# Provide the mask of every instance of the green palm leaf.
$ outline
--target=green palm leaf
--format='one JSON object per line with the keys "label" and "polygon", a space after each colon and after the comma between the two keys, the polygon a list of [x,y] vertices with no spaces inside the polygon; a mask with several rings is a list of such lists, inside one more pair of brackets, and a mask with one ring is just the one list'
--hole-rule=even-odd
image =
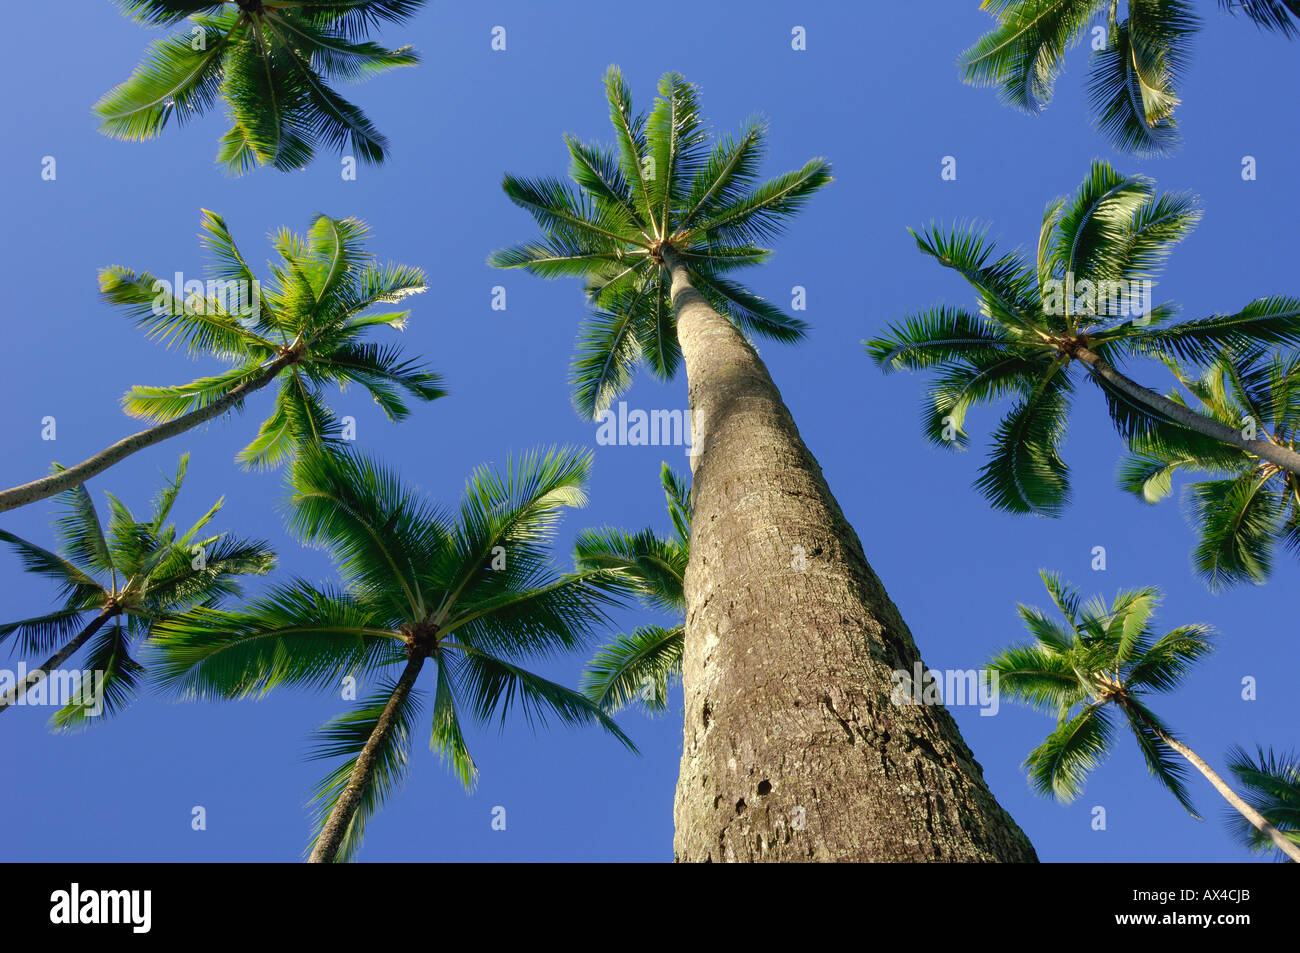
{"label": "green palm leaf", "polygon": [[638,627],[631,635],[618,635],[592,659],[583,675],[583,692],[606,712],[614,713],[630,704],[639,702],[650,712],[666,711],[669,684],[672,677],[680,674],[684,645],[684,627],[670,629],[657,626]]}

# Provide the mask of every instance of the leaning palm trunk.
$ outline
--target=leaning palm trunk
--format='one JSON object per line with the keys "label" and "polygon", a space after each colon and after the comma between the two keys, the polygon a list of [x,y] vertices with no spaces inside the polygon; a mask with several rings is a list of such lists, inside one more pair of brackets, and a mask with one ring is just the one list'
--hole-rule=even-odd
{"label": "leaning palm trunk", "polygon": [[42,664],[39,668],[28,673],[22,684],[18,685],[4,697],[0,699],[0,713],[14,706],[33,688],[46,678],[84,645],[98,630],[118,613],[118,608],[106,608],[75,637]]}
{"label": "leaning palm trunk", "polygon": [[669,246],[663,257],[672,274],[672,299],[689,382],[693,429],[693,516],[690,560],[686,574],[685,739],[675,803],[675,857],[680,861],[1035,861],[1029,840],[989,792],[981,771],[945,707],[891,704],[891,678],[896,671],[911,673],[920,656],[904,622],[871,568],[763,363],[730,322],[718,314],[693,287],[685,266]]}
{"label": "leaning palm trunk", "polygon": [[1079,348],[1077,356],[1089,366],[1097,376],[1131,399],[1158,415],[1169,419],[1207,437],[1237,447],[1292,473],[1300,474],[1300,454],[1288,447],[1260,438],[1249,439],[1241,431],[1195,411],[1141,385],[1125,375],[1096,353],[1086,348]]}
{"label": "leaning palm trunk", "polygon": [[263,373],[239,385],[222,397],[206,406],[119,440],[81,463],[32,482],[0,491],[0,513],[44,499],[83,483],[128,456],[217,417],[236,406],[250,394],[270,384],[282,369],[293,360],[293,355],[282,355],[266,367]]}
{"label": "leaning palm trunk", "polygon": [[1232,807],[1257,829],[1269,837],[1280,850],[1294,861],[1300,863],[1300,846],[1288,838],[1234,791],[1196,752],[1158,727],[1143,719],[1162,741],[1180,754],[1200,772]]}
{"label": "leaning palm trunk", "polygon": [[309,863],[333,863],[342,845],[350,824],[360,805],[373,776],[376,753],[382,748],[385,738],[393,729],[400,710],[411,690],[428,654],[413,654],[408,661],[373,730],[358,756],[346,784],[325,821],[309,858]]}

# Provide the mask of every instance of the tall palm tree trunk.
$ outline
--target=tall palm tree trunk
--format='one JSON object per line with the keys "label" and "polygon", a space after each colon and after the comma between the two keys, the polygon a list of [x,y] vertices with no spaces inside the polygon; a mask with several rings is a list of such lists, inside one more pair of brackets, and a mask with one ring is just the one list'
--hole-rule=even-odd
{"label": "tall palm tree trunk", "polygon": [[1300,863],[1300,846],[1287,837],[1233,790],[1196,752],[1144,718],[1142,720],[1163,742],[1176,751],[1201,772],[1204,776],[1229,804],[1257,829],[1269,837],[1278,848],[1295,862]]}
{"label": "tall palm tree trunk", "polygon": [[406,700],[428,654],[422,651],[410,657],[374,728],[358,756],[348,780],[325,823],[309,857],[309,863],[333,863],[338,853],[350,824],[371,781],[376,753],[393,728],[399,709]]}
{"label": "tall palm tree trunk", "polygon": [[238,404],[250,394],[270,384],[282,368],[292,362],[292,356],[282,355],[270,364],[262,374],[234,388],[231,392],[207,406],[122,439],[75,466],[28,483],[0,491],[0,513],[47,498],[82,483],[130,455],[221,415]]}
{"label": "tall palm tree trunk", "polygon": [[4,698],[0,698],[0,713],[14,706],[33,688],[46,678],[50,672],[58,668],[77,651],[106,623],[121,611],[116,607],[109,607],[101,611],[79,634],[43,663],[39,668],[28,673],[21,685],[17,685]]}
{"label": "tall palm tree trunk", "polygon": [[[1241,431],[1175,402],[1129,378],[1096,353],[1086,348],[1080,348],[1076,355],[1088,365],[1096,375],[1136,402],[1155,412],[1205,436],[1245,450],[1292,473],[1300,474],[1300,453],[1266,439],[1247,439]],[[1264,421],[1256,421],[1261,427]]]}
{"label": "tall palm tree trunk", "polygon": [[664,248],[664,262],[671,270],[673,303],[689,381],[693,428],[693,508],[691,552],[685,579],[687,610],[683,674],[686,708],[684,746],[675,803],[675,857],[680,861],[1035,861],[1032,845],[987,789],[981,771],[944,706],[891,704],[892,675],[898,670],[911,673],[920,656],[904,622],[870,566],[761,360],[732,325],[706,303],[673,249]]}

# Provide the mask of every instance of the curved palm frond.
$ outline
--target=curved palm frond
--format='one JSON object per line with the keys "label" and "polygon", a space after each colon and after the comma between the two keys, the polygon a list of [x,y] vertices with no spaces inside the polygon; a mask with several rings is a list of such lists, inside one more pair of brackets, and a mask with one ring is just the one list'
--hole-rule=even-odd
{"label": "curved palm frond", "polygon": [[1289,38],[1300,36],[1300,0],[1219,0],[1219,7],[1234,15],[1240,13],[1252,21],[1262,30],[1278,32]]}
{"label": "curved palm frond", "polygon": [[633,702],[641,703],[650,713],[666,711],[669,685],[673,677],[680,676],[685,638],[684,627],[668,628],[656,626],[638,627],[632,634],[617,636],[590,661],[583,675],[582,691],[605,711],[615,713]]}

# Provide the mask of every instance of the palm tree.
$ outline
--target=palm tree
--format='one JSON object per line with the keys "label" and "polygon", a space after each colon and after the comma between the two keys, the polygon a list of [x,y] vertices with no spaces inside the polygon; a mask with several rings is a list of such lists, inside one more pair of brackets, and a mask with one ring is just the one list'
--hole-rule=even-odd
{"label": "palm tree", "polygon": [[[1050,103],[1067,51],[1078,44],[1104,14],[1105,43],[1095,46],[1087,88],[1097,128],[1121,151],[1140,156],[1169,155],[1180,143],[1174,113],[1181,102],[1179,91],[1189,58],[1189,47],[1202,22],[1186,0],[1126,0],[1124,18],[1119,17],[1119,0],[983,0],[981,7],[991,12],[998,25],[960,56],[963,81],[976,86],[997,86],[1004,103],[1035,116]],[[1295,0],[1219,0],[1220,7],[1234,14],[1240,12],[1262,27],[1290,37],[1297,35],[1300,6]]]}
{"label": "palm tree", "polygon": [[1185,194],[1158,194],[1149,178],[1122,175],[1097,160],[1074,197],[1056,199],[1046,207],[1032,263],[1015,251],[995,258],[993,245],[974,227],[932,228],[913,234],[921,251],[962,275],[977,291],[980,314],[941,305],[907,318],[866,343],[867,351],[885,373],[903,368],[937,372],[922,418],[925,436],[940,447],[966,449],[965,417],[971,405],[1018,398],[994,435],[991,452],[976,485],[997,509],[1058,516],[1069,500],[1068,470],[1059,453],[1078,373],[1101,389],[1118,432],[1126,439],[1185,428],[1295,473],[1300,472],[1300,453],[1198,412],[1138,384],[1116,365],[1126,358],[1160,355],[1206,364],[1225,350],[1300,342],[1300,298],[1258,298],[1237,313],[1169,323],[1175,309],[1169,304],[1150,305],[1150,282],[1174,244],[1189,232],[1201,214],[1196,198]]}
{"label": "palm tree", "polygon": [[[1200,538],[1192,556],[1193,566],[1214,592],[1244,582],[1264,583],[1271,574],[1278,543],[1300,556],[1300,475],[1192,431],[1167,427],[1161,432],[1135,435],[1120,470],[1120,486],[1151,504],[1170,496],[1175,472],[1186,471],[1220,477],[1196,482],[1188,487],[1189,514]],[[1235,359],[1225,356],[1211,363],[1197,378],[1187,373],[1174,361],[1167,362],[1181,384],[1201,405],[1204,412],[1227,425],[1255,427],[1263,440],[1294,450],[1300,421],[1300,357],[1258,353]],[[1170,401],[1185,402],[1177,391],[1168,394]]]}
{"label": "palm tree", "polygon": [[575,562],[580,570],[605,570],[620,573],[647,608],[672,614],[678,621],[671,628],[655,625],[640,627],[630,635],[620,635],[604,647],[584,671],[583,692],[610,714],[635,701],[652,713],[666,710],[670,680],[681,676],[685,636],[684,618],[685,608],[684,578],[689,558],[691,507],[689,490],[684,480],[665,463],[660,473],[674,532],[665,537],[648,528],[632,535],[609,527],[580,533],[575,545]]}
{"label": "palm tree", "polygon": [[[1300,758],[1293,753],[1276,755],[1271,748],[1266,752],[1259,746],[1255,758],[1239,746],[1233,746],[1228,755],[1229,768],[1246,793],[1245,799],[1292,843],[1300,846]],[[1275,842],[1233,813],[1229,820],[1238,840],[1254,851],[1269,851],[1276,847]]]}
{"label": "palm tree", "polygon": [[[804,325],[727,277],[736,268],[762,263],[771,253],[764,247],[832,176],[823,158],[764,182],[758,180],[767,126],[756,120],[712,144],[703,126],[696,89],[677,74],[664,74],[650,115],[634,113],[628,86],[615,66],[604,80],[616,144],[612,150],[566,137],[574,187],[554,178],[504,178],[504,191],[543,229],[540,239],[493,254],[490,263],[550,277],[584,276],[594,313],[581,336],[573,373],[576,406],[586,417],[600,416],[643,360],[663,380],[685,367],[692,415],[693,535],[685,580],[685,744],[675,806],[675,855],[682,860],[889,859],[1033,859],[1032,847],[991,795],[946,709],[884,705],[895,668],[910,669],[919,656],[907,628],[878,581],[747,333],[790,342],[802,336]],[[898,776],[913,777],[921,790],[947,794],[898,798]]]}
{"label": "palm tree", "polygon": [[596,705],[581,695],[519,667],[522,660],[574,650],[604,618],[602,607],[619,589],[616,575],[601,571],[560,574],[550,564],[550,546],[562,509],[582,505],[591,457],[568,450],[529,454],[499,472],[483,467],[471,476],[458,513],[434,507],[403,486],[394,473],[351,451],[311,449],[300,456],[291,470],[291,529],[306,543],[325,547],[337,562],[345,587],[321,588],[299,579],[236,611],[199,610],[160,629],[164,681],[187,698],[246,698],[291,686],[335,692],[348,677],[374,682],[376,691],[356,709],[324,725],[318,757],[346,757],[316,788],[317,823],[311,862],[347,861],[360,845],[367,819],[397,786],[406,770],[410,729],[419,712],[415,684],[429,661],[433,668],[432,745],[468,789],[478,775],[461,729],[462,705],[484,722],[517,706],[530,723],[544,722],[549,713],[565,724],[599,723],[630,747],[631,743]]}
{"label": "palm tree", "polygon": [[86,670],[103,676],[98,699],[87,699],[84,684],[79,700],[67,703],[53,718],[52,725],[64,729],[83,726],[103,715],[116,713],[132,700],[145,669],[129,654],[158,624],[196,606],[214,606],[224,597],[240,594],[238,576],[266,574],[274,567],[274,555],[265,542],[231,538],[227,534],[199,535],[223,505],[223,497],[182,535],[168,520],[188,467],[188,455],[183,455],[175,475],[154,498],[150,519],[140,522],[120,499],[108,493],[111,515],[106,532],[87,489],[81,484],[62,492],[57,499],[64,513],[54,524],[63,552],[55,553],[1,529],[0,540],[13,547],[25,570],[57,583],[62,605],[45,615],[0,625],[0,640],[14,635],[22,653],[55,653],[0,699],[0,712],[15,705],[89,642]]}
{"label": "palm tree", "polygon": [[383,22],[403,22],[415,14],[424,0],[120,0],[115,0],[127,16],[148,26],[170,26],[192,17],[192,27],[153,44],[146,59],[129,78],[102,97],[95,107],[104,134],[136,143],[157,137],[172,118],[178,126],[209,111],[220,98],[233,125],[221,140],[217,160],[237,175],[267,163],[283,171],[305,168],[319,146],[342,151],[349,147],[364,162],[382,164],[389,145],[362,112],[328,84],[330,80],[358,81],[395,67],[414,65],[419,57],[408,47],[390,51],[368,40],[366,34]]}
{"label": "palm tree", "polygon": [[1149,694],[1173,692],[1193,665],[1212,651],[1210,629],[1202,624],[1184,625],[1155,638],[1151,623],[1162,597],[1156,588],[1122,591],[1109,606],[1098,597],[1083,605],[1077,592],[1052,572],[1039,573],[1065,625],[1038,609],[1021,604],[1018,611],[1034,642],[1013,646],[999,653],[987,666],[1009,697],[1056,717],[1058,725],[1024,762],[1035,791],[1068,803],[1081,795],[1088,775],[1111,753],[1116,739],[1113,713],[1117,710],[1127,722],[1151,772],[1194,817],[1198,817],[1184,785],[1186,767],[1174,758],[1175,752],[1197,769],[1250,825],[1294,859],[1300,859],[1300,844],[1293,843],[1235,791],[1194,751],[1177,738],[1144,701]]}
{"label": "palm tree", "polygon": [[192,357],[214,357],[231,365],[228,370],[178,386],[134,386],[122,399],[127,414],[155,422],[154,426],[120,440],[81,463],[26,484],[0,491],[0,512],[43,499],[85,481],[131,454],[241,407],[248,395],[278,381],[274,410],[237,459],[249,466],[274,466],[288,457],[299,443],[329,441],[339,437],[339,423],[322,400],[323,386],[355,383],[366,389],[392,421],[403,420],[409,413],[406,396],[429,402],[446,394],[439,377],[414,360],[403,359],[400,347],[364,341],[367,330],[378,325],[402,330],[410,312],[372,311],[426,289],[422,271],[399,264],[380,265],[363,250],[368,228],[356,219],[315,218],[305,239],[282,228],[273,240],[281,262],[271,265],[273,280],[264,288],[244,260],[220,215],[204,210],[202,228],[212,263],[204,292],[192,294],[147,274],[112,265],[100,271],[100,291],[107,301],[124,307],[151,339],[185,347]]}

